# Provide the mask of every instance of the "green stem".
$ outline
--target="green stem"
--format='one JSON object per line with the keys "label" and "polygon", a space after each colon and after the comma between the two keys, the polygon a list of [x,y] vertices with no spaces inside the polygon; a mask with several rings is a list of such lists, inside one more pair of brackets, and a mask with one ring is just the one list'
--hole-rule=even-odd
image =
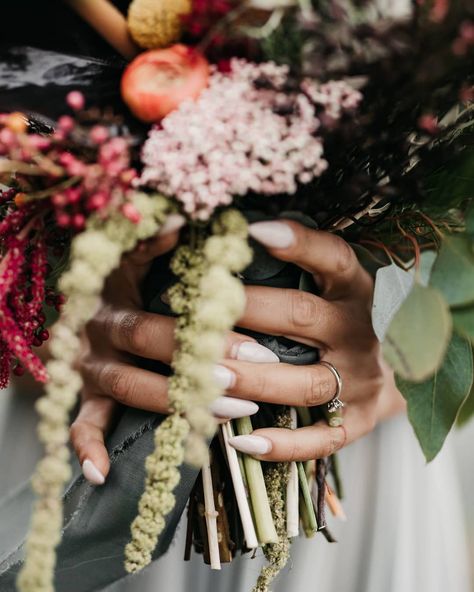
{"label": "green stem", "polygon": [[318,531],[318,526],[313,504],[305,471],[304,463],[299,462],[297,463],[300,489],[300,512],[304,531],[307,538],[311,538]]}
{"label": "green stem", "polygon": [[[268,498],[261,462],[248,455],[243,455],[243,460],[248,488],[250,496],[258,539],[260,544],[278,543],[278,535],[276,531]],[[237,431],[239,435],[250,435],[253,431],[253,427],[249,417],[244,417],[236,420]]]}

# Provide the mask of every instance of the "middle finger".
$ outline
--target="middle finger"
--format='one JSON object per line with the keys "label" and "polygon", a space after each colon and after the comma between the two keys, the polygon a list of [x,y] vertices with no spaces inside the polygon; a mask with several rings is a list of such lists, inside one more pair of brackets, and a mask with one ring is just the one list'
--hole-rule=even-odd
{"label": "middle finger", "polygon": [[258,286],[248,286],[246,290],[247,298],[246,308],[244,314],[237,324],[241,327],[278,336],[283,336],[323,349],[344,331],[344,321],[341,310],[338,306],[312,294],[304,291],[293,289],[282,289]]}

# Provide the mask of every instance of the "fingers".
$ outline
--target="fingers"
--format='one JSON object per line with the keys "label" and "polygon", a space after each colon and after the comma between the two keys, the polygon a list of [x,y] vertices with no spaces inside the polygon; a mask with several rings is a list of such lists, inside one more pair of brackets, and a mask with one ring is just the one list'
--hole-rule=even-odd
{"label": "fingers", "polygon": [[287,337],[317,347],[324,348],[327,341],[334,341],[334,337],[345,332],[345,322],[341,309],[332,303],[307,292],[290,289],[280,289],[257,286],[250,286],[246,288],[247,299],[245,312],[238,324],[242,327],[269,334]]}
{"label": "fingers", "polygon": [[[108,343],[113,349],[139,356],[148,359],[158,360],[169,365],[176,347],[175,335],[175,320],[171,317],[141,311],[137,309],[117,308],[105,307],[89,325],[88,330],[95,342]],[[256,343],[254,339],[231,331],[227,336],[223,356],[243,360],[257,362],[278,362],[278,357],[266,348]]]}
{"label": "fingers", "polygon": [[295,461],[303,461],[326,457],[331,455],[373,429],[375,419],[354,406],[345,412],[344,426],[331,427],[322,421],[310,426],[292,430],[278,428],[258,429],[248,436],[236,436],[230,440],[231,446],[240,451],[266,461],[284,462]]}
{"label": "fingers", "polygon": [[370,295],[372,288],[372,281],[369,275],[359,263],[353,250],[346,241],[332,233],[313,230],[292,221],[283,221],[260,222],[250,225],[249,230],[252,237],[267,247],[272,255],[282,260],[292,262],[314,275],[317,282],[326,298],[337,299],[353,294]]}
{"label": "fingers", "polygon": [[117,402],[127,406],[141,409],[157,413],[169,413],[167,389],[167,378],[159,374],[124,363],[115,361],[106,361],[93,358],[84,362],[82,368],[82,375],[86,385],[90,391],[103,393]]}
{"label": "fingers", "polygon": [[105,434],[109,428],[113,418],[116,406],[115,402],[111,398],[100,396],[89,396],[84,398],[80,411],[70,429],[70,435],[72,444],[82,467],[85,477],[92,483],[96,485],[103,484],[110,468],[110,462],[104,442]]}
{"label": "fingers", "polygon": [[155,258],[169,251],[176,246],[179,236],[179,231],[185,223],[185,218],[178,214],[171,214],[168,218],[157,236],[149,240],[144,242],[132,253],[126,259],[137,266],[146,265],[152,262]]}
{"label": "fingers", "polygon": [[227,392],[238,398],[250,399],[254,401],[305,407],[310,407],[322,404],[331,400],[336,393],[337,387],[335,376],[326,366],[320,365],[296,366],[289,364],[272,364],[256,365],[249,363],[226,360],[223,369],[231,373],[227,381]]}

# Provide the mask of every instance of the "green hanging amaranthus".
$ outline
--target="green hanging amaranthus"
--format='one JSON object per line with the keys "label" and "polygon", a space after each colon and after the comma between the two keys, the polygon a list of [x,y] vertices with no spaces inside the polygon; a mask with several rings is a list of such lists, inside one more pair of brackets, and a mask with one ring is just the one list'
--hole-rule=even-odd
{"label": "green hanging amaranthus", "polygon": [[174,489],[179,482],[179,467],[184,460],[200,468],[208,459],[208,441],[215,433],[217,424],[208,407],[222,393],[213,376],[213,369],[223,355],[226,334],[235,324],[243,312],[245,304],[244,285],[233,275],[244,270],[251,260],[251,251],[247,242],[247,222],[237,210],[230,210],[221,214],[212,227],[212,234],[205,240],[198,239],[196,247],[183,246],[178,249],[170,266],[180,281],[168,291],[171,308],[178,316],[175,335],[178,348],[172,361],[173,375],[169,380],[168,397],[172,413],[157,429],[155,437],[155,450],[147,457],[145,490],[139,503],[138,514],[131,526],[131,540],[125,550],[125,567],[128,572],[137,572],[150,563],[159,537],[165,526],[165,519],[175,505]]}

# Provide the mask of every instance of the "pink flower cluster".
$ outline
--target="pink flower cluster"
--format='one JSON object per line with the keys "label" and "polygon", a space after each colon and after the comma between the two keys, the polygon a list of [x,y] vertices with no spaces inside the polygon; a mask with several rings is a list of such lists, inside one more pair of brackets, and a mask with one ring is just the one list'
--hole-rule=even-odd
{"label": "pink flower cluster", "polygon": [[323,143],[317,132],[321,124],[317,110],[326,109],[331,117],[338,118],[344,109],[353,109],[360,101],[360,94],[341,82],[330,82],[318,88],[306,84],[312,95],[303,87],[297,91],[287,92],[288,68],[273,63],[255,64],[240,60],[233,60],[229,74],[216,71],[212,74],[209,86],[196,101],[186,101],[151,131],[142,153],[144,168],[138,183],[155,189],[178,200],[187,214],[197,219],[206,220],[217,207],[230,204],[235,196],[242,196],[252,192],[261,195],[294,194],[300,184],[306,184],[322,174],[328,165],[323,156]]}

